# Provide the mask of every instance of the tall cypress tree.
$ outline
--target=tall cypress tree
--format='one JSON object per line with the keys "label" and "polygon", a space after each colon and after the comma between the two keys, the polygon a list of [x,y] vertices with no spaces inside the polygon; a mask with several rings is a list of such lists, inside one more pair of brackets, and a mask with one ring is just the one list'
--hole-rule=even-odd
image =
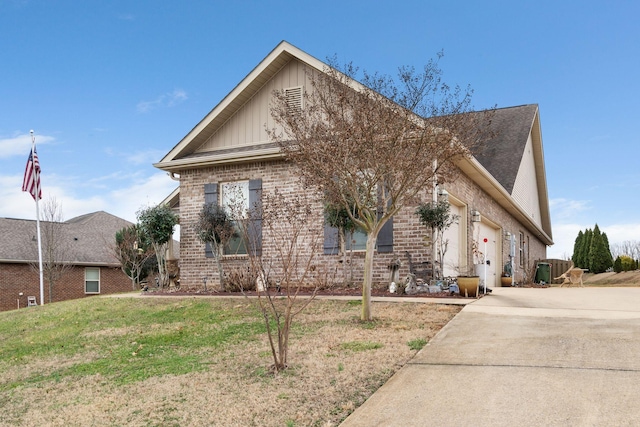
{"label": "tall cypress tree", "polygon": [[602,235],[597,223],[594,228],[591,240],[588,259],[589,259],[589,268],[592,273],[601,273],[606,271],[613,263],[610,252],[608,248],[608,239]]}
{"label": "tall cypress tree", "polygon": [[604,247],[603,256],[606,257],[606,266],[605,270],[613,266],[613,259],[610,248],[609,243],[608,237],[607,237],[606,233],[602,232],[603,246]]}
{"label": "tall cypress tree", "polygon": [[574,245],[572,257],[572,261],[574,265],[579,267],[580,265],[579,259],[580,255],[581,247],[583,243],[584,239],[584,233],[580,230],[575,240]]}
{"label": "tall cypress tree", "polygon": [[584,234],[583,241],[581,245],[579,257],[579,264],[577,265],[579,268],[590,269],[589,262],[589,255],[593,233],[592,229],[587,229]]}
{"label": "tall cypress tree", "polygon": [[588,268],[588,264],[585,259],[589,249],[585,247],[589,244],[589,238],[588,234],[589,230],[588,229],[583,232],[581,231],[582,236],[579,236],[579,241],[577,242],[577,246],[575,256],[574,265],[579,268]]}

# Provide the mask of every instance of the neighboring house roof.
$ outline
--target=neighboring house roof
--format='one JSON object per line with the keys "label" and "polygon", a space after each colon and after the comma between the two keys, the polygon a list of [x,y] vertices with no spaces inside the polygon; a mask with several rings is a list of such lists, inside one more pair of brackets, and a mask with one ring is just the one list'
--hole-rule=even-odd
{"label": "neighboring house roof", "polygon": [[[497,109],[491,125],[496,136],[487,141],[483,152],[474,158],[461,161],[458,166],[485,191],[516,218],[534,232],[539,239],[548,245],[553,244],[551,228],[538,106],[532,104],[515,107]],[[220,147],[210,150],[201,148],[239,111],[255,97],[280,70],[293,60],[301,61],[307,67],[321,71],[327,69],[328,65],[288,43],[284,40],[256,67],[158,163],[153,165],[170,173],[188,169],[235,162],[246,162],[281,158],[281,154],[276,144],[258,140],[249,146],[245,145],[232,148]],[[528,184],[539,200],[539,217],[534,217],[514,196],[518,180],[529,179]],[[534,179],[522,178],[527,169],[522,167],[526,146],[532,146],[535,175]],[[164,201],[174,208],[179,206],[179,192],[174,192]]]}
{"label": "neighboring house roof", "polygon": [[[110,245],[115,244],[115,233],[125,227],[131,226],[132,223],[103,211],[99,211],[77,217],[61,223],[57,223],[60,227],[60,243],[64,257],[64,262],[80,265],[109,266],[119,265],[118,261],[111,252]],[[0,262],[8,263],[25,262],[37,262],[37,247],[36,220],[31,220],[4,218],[0,218]],[[49,223],[41,220],[41,231]]]}

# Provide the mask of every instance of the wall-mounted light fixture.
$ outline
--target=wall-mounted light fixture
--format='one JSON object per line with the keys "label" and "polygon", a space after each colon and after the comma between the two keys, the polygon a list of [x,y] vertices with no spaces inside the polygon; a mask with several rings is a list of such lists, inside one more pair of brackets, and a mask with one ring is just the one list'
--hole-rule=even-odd
{"label": "wall-mounted light fixture", "polygon": [[438,200],[440,202],[448,202],[449,194],[443,187],[438,186],[438,192],[437,190]]}
{"label": "wall-mounted light fixture", "polygon": [[511,233],[509,231],[505,231],[504,234],[505,241],[506,240],[510,240],[511,238]]}
{"label": "wall-mounted light fixture", "polygon": [[471,221],[474,222],[479,222],[481,221],[481,217],[480,212],[476,210],[472,210],[471,213]]}

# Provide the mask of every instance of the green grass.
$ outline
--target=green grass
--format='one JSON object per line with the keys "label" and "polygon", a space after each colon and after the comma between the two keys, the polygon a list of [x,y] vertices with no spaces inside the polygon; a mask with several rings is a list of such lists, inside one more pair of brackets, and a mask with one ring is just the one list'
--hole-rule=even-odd
{"label": "green grass", "polygon": [[410,349],[416,351],[420,350],[427,344],[427,340],[420,338],[409,341],[408,343],[407,343]]}
{"label": "green grass", "polygon": [[[199,300],[88,298],[15,311],[0,313],[0,370],[23,366],[36,360],[58,360],[67,362],[44,373],[33,373],[27,378],[21,378],[20,383],[31,383],[100,374],[119,384],[141,381],[150,377],[171,374],[177,375],[207,369],[217,349],[227,343],[253,340],[265,331],[264,323],[254,307],[246,303]],[[0,391],[16,387],[19,383],[0,383]],[[233,304],[234,310],[227,309]]]}

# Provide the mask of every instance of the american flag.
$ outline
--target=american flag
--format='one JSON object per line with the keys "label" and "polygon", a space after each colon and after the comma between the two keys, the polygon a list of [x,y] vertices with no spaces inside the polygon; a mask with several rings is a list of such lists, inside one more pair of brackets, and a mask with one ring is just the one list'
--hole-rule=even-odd
{"label": "american flag", "polygon": [[34,147],[30,154],[26,165],[22,187],[22,191],[28,191],[36,201],[36,194],[38,199],[42,199],[42,194],[40,182],[40,174],[41,170],[37,154]]}

